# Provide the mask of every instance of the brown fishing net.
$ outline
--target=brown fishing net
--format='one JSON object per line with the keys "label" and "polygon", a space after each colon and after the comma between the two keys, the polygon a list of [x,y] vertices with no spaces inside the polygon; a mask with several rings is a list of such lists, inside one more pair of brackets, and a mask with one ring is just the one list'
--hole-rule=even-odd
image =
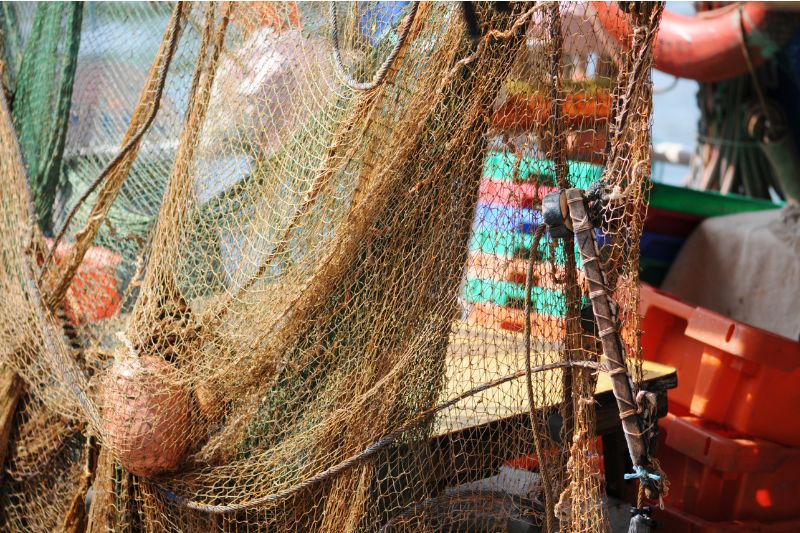
{"label": "brown fishing net", "polygon": [[[586,311],[591,296],[574,238],[554,239],[541,222],[542,197],[557,187],[597,188],[603,198],[595,230],[605,282],[635,384],[638,380],[638,247],[650,173],[651,47],[662,6],[632,3],[628,48],[607,37],[592,3],[475,4],[466,10],[456,3],[292,3],[95,4],[84,7],[57,191],[47,211],[32,204],[29,153],[17,141],[14,91],[3,105],[0,144],[0,258],[0,345],[4,470],[0,519],[4,530],[504,531],[515,523],[568,532],[607,530],[602,462],[594,425],[594,393],[598,380],[609,382],[598,333]],[[21,45],[35,46],[35,8],[24,5],[13,9]],[[5,52],[4,76],[20,87],[21,55]],[[52,232],[36,222],[41,212],[51,213]]]}

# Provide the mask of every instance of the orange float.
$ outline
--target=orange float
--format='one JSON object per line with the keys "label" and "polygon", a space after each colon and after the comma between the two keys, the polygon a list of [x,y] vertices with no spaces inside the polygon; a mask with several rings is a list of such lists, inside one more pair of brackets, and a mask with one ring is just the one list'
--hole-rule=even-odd
{"label": "orange float", "polygon": [[[77,325],[104,320],[113,317],[117,312],[121,303],[116,276],[116,271],[122,259],[120,253],[98,246],[90,247],[71,282],[64,300],[64,307],[68,320],[72,323]],[[61,242],[52,257],[57,264],[68,255],[73,245]],[[47,247],[52,247],[52,239],[46,239]]]}

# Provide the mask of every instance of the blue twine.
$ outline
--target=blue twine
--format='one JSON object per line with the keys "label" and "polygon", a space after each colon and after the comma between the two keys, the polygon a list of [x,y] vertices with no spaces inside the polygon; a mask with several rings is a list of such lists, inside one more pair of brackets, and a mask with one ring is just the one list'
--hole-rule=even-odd
{"label": "blue twine", "polygon": [[634,473],[627,473],[623,475],[625,480],[635,479],[648,480],[659,481],[662,476],[648,472],[643,466],[634,465]]}

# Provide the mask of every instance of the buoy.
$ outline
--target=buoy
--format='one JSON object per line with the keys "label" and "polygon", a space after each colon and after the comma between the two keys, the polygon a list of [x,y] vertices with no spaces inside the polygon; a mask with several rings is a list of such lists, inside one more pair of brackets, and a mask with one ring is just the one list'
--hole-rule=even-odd
{"label": "buoy", "polygon": [[177,382],[174,369],[168,362],[159,357],[148,356],[144,357],[125,356],[116,360],[103,381],[101,390],[104,436],[104,443],[127,470],[140,476],[149,477],[176,469],[186,456],[188,450],[190,427],[190,411],[188,394]]}

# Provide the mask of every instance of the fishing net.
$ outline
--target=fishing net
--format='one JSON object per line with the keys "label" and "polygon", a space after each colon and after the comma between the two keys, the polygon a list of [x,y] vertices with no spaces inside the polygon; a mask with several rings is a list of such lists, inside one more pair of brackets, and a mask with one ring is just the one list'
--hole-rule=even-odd
{"label": "fishing net", "polygon": [[[638,247],[650,173],[651,49],[661,5],[630,3],[628,47],[607,37],[593,3],[469,4],[366,2],[362,3],[88,4],[3,6],[4,99],[0,127],[2,300],[0,304],[3,482],[0,516],[3,530],[503,531],[514,523],[570,532],[606,530],[608,524],[593,397],[597,382],[629,378],[606,363],[604,319],[612,321],[635,388],[641,379],[638,331]],[[542,202],[547,193],[573,187],[591,190],[591,241],[544,230]],[[598,249],[604,290],[592,286],[583,245]],[[607,317],[592,317],[590,304],[601,296],[613,302]],[[65,51],[55,64],[50,51]]]}

